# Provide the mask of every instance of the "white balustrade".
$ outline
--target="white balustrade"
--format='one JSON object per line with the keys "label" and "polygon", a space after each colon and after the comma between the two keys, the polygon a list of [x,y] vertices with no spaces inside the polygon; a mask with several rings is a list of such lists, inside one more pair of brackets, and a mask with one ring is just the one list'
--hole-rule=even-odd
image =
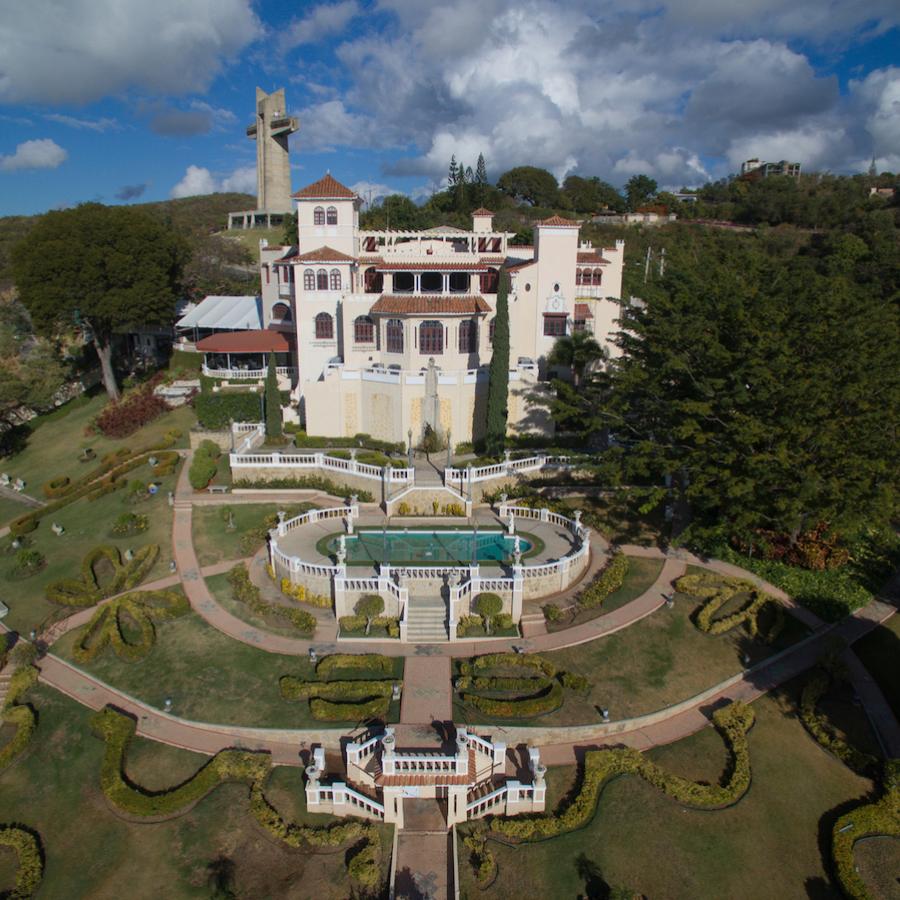
{"label": "white balustrade", "polygon": [[492,792],[467,804],[466,808],[467,818],[476,818],[485,814],[491,809],[506,801],[506,797],[508,790],[507,786],[503,785]]}
{"label": "white balustrade", "polygon": [[[267,368],[255,369],[214,369],[209,367],[204,363],[201,370],[204,375],[209,377],[233,380],[262,380],[266,378],[268,372]],[[292,377],[296,374],[296,368],[292,367],[276,367],[276,373],[281,376]]]}
{"label": "white balustrade", "polygon": [[[540,470],[546,468],[571,468],[574,464],[569,456],[535,456],[516,460],[505,461],[501,463],[478,467],[472,467],[471,472],[471,482],[476,483],[516,473],[520,473]],[[468,469],[450,468],[445,469],[445,483],[450,482],[464,483],[469,481]]]}

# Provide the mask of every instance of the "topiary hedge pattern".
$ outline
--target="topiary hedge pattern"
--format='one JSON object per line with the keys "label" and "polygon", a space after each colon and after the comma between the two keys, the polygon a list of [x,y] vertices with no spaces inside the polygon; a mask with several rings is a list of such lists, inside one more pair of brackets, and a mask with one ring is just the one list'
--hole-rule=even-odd
{"label": "topiary hedge pattern", "polygon": [[885,762],[883,778],[883,795],[879,800],[856,807],[837,819],[832,828],[832,862],[842,890],[850,900],[874,900],[874,896],[869,890],[856,868],[853,854],[854,846],[862,838],[878,835],[900,838],[900,759],[893,759]]}
{"label": "topiary hedge pattern", "polygon": [[217,461],[221,455],[221,448],[214,442],[210,440],[203,440],[194,453],[189,472],[189,482],[194,490],[204,490],[217,473]]}
{"label": "topiary hedge pattern", "polygon": [[[706,601],[695,617],[695,624],[701,631],[713,635],[721,635],[744,623],[751,637],[759,636],[771,644],[783,630],[785,622],[783,607],[777,600],[764,593],[749,581],[721,576],[713,573],[683,575],[675,584],[678,591]],[[715,614],[736,595],[743,592],[749,593],[749,599],[738,611],[719,619],[714,619]],[[759,618],[766,606],[774,613],[774,620],[764,633],[760,631]]]}
{"label": "topiary hedge pattern", "polygon": [[344,672],[348,670],[354,670],[370,672],[383,672],[389,676],[393,675],[394,669],[394,662],[392,658],[378,654],[331,654],[319,660],[316,665],[316,675],[325,678],[337,672]]}
{"label": "topiary hedge pattern", "polygon": [[[97,609],[93,617],[83,629],[73,649],[73,657],[82,664],[91,661],[108,645],[120,659],[133,662],[143,659],[153,647],[156,635],[154,621],[178,617],[190,611],[190,604],[181,592],[162,590],[124,595]],[[140,633],[137,640],[133,640],[128,634],[127,619]]]}
{"label": "topiary hedge pattern", "polygon": [[815,669],[805,682],[801,693],[799,715],[802,723],[816,741],[825,749],[834,755],[852,770],[865,777],[874,777],[877,773],[879,761],[875,756],[862,752],[848,743],[828,721],[827,717],[816,710],[817,703],[842,676],[832,667]]}
{"label": "topiary hedge pattern", "polygon": [[264,787],[271,770],[271,760],[268,753],[229,749],[220,751],[188,780],[168,791],[153,792],[143,789],[124,774],[128,747],[135,734],[136,726],[134,719],[107,706],[91,718],[94,733],[106,742],[101,771],[101,787],[108,800],[121,811],[137,817],[171,816],[202,799],[221,784],[231,782],[248,784],[251,816],[272,836],[290,846],[338,847],[351,841],[365,841],[363,845],[348,863],[348,870],[352,878],[368,889],[376,887],[380,880],[381,843],[377,828],[359,820],[350,820],[326,827],[287,823],[265,798]]}
{"label": "topiary hedge pattern", "polygon": [[[84,557],[81,567],[81,579],[62,579],[51,583],[44,589],[47,600],[68,606],[85,607],[91,606],[106,598],[135,588],[143,581],[154,565],[159,554],[159,545],[146,545],[135,552],[132,560],[123,560],[119,549],[111,545],[103,545],[92,550]],[[112,576],[101,584],[97,576],[96,565],[104,560],[112,569]]]}
{"label": "topiary hedge pattern", "polygon": [[622,587],[629,568],[629,561],[627,556],[620,551],[616,551],[604,568],[576,597],[576,604],[583,609],[595,608],[601,605],[606,598]]}
{"label": "topiary hedge pattern", "polygon": [[635,774],[680,802],[700,809],[719,809],[736,803],[748,790],[752,779],[747,734],[754,721],[753,711],[742,702],[735,702],[713,714],[713,724],[722,735],[731,755],[731,764],[727,778],[723,784],[697,783],[667,772],[632,747],[586,752],[580,789],[563,808],[553,813],[515,818],[495,818],[490,821],[491,830],[522,841],[536,841],[569,832],[587,825],[593,817],[603,787],[611,777],[622,774]]}
{"label": "topiary hedge pattern", "polygon": [[232,599],[245,605],[255,614],[264,617],[274,617],[287,622],[303,634],[312,635],[316,627],[316,618],[311,614],[304,610],[263,601],[259,588],[251,582],[248,571],[243,564],[239,564],[229,571],[227,578],[232,590]]}
{"label": "topiary hedge pattern", "polygon": [[[367,624],[366,616],[354,614],[340,617],[339,622],[341,636],[356,635],[365,636]],[[384,628],[389,638],[400,638],[399,618],[393,617],[377,617],[371,620],[371,625],[376,628]]]}
{"label": "topiary hedge pattern", "polygon": [[279,681],[281,696],[286,699],[297,699],[320,698],[333,701],[358,701],[380,697],[389,697],[392,692],[393,681],[362,680],[308,681],[287,675],[282,677]]}
{"label": "topiary hedge pattern", "polygon": [[13,850],[17,858],[17,865],[14,885],[11,891],[1,894],[11,900],[27,900],[35,895],[43,878],[44,869],[43,852],[40,839],[37,832],[17,824],[2,824],[0,828],[0,847],[7,847]]}
{"label": "topiary hedge pattern", "polygon": [[0,771],[7,767],[22,753],[29,743],[37,725],[37,714],[29,704],[19,704],[20,698],[37,683],[38,671],[34,666],[28,665],[19,668],[12,674],[3,706],[0,710],[0,719],[3,723],[15,726],[14,736],[0,748]]}

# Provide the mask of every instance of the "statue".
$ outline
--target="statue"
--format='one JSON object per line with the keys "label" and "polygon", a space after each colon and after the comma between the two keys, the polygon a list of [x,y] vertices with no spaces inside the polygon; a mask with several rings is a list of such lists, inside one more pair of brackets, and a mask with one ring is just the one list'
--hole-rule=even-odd
{"label": "statue", "polygon": [[345,565],[346,559],[346,540],[345,535],[341,534],[339,538],[339,544],[337,552],[337,564],[341,566]]}
{"label": "statue", "polygon": [[514,554],[514,563],[516,566],[520,566],[522,561],[522,553],[520,543],[520,538],[517,534],[515,537]]}
{"label": "statue", "polygon": [[507,518],[507,524],[508,534],[513,535],[515,532],[515,520],[514,513],[510,512]]}

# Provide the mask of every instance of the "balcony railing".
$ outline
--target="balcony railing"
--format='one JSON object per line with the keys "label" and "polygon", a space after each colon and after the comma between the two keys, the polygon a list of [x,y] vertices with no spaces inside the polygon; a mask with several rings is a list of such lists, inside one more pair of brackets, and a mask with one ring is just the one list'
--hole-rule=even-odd
{"label": "balcony railing", "polygon": [[[265,379],[267,372],[267,368],[253,369],[214,369],[202,364],[202,374],[211,377],[232,380],[254,380]],[[276,373],[281,376],[290,377],[294,377],[296,373],[296,367],[276,367]]]}

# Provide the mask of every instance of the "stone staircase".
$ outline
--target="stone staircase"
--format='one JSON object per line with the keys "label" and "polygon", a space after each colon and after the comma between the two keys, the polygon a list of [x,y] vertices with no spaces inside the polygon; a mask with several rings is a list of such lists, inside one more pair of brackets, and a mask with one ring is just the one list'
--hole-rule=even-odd
{"label": "stone staircase", "polygon": [[6,701],[6,698],[8,694],[10,681],[14,670],[12,664],[8,663],[0,672],[0,709],[2,709]]}
{"label": "stone staircase", "polygon": [[407,632],[407,642],[414,643],[443,642],[449,640],[449,633],[447,625],[447,607],[445,601],[439,597],[420,597],[410,597],[407,618],[408,625]]}

